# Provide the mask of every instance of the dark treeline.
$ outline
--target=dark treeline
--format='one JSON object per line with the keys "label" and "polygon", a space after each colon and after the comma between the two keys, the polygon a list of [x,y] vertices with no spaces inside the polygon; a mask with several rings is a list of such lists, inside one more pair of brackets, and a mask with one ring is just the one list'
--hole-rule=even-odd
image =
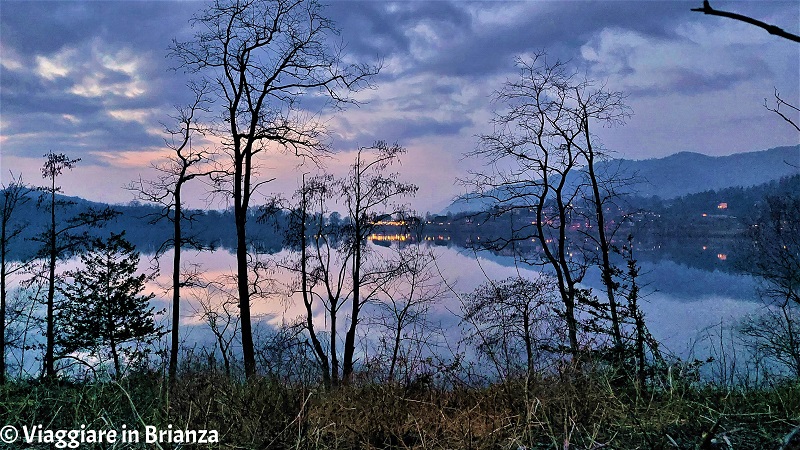
{"label": "dark treeline", "polygon": [[[172,231],[170,222],[164,220],[154,221],[161,214],[161,208],[135,201],[122,205],[107,205],[89,201],[76,197],[58,196],[69,200],[63,211],[64,216],[74,216],[93,207],[109,207],[119,213],[105,224],[103,228],[85,228],[91,237],[107,236],[110,232],[119,233],[125,230],[127,239],[135,245],[138,250],[146,254],[153,254],[168,240]],[[235,228],[233,224],[233,213],[229,210],[198,210],[186,211],[192,219],[186,223],[187,233],[211,249],[220,249],[229,250],[235,249]],[[9,248],[8,257],[13,260],[24,260],[35,256],[37,245],[33,239],[47,227],[47,217],[41,213],[37,203],[40,193],[32,191],[27,193],[27,197],[31,200],[21,204],[13,216],[14,225],[22,225],[23,229],[19,236]],[[270,216],[268,221],[258,222],[259,212],[252,212],[254,226],[252,241],[266,252],[274,252],[280,250],[283,244],[283,230],[288,222],[288,212]]]}
{"label": "dark treeline", "polygon": [[[693,263],[685,248],[703,240],[715,240],[735,254],[737,240],[746,236],[746,231],[763,209],[766,197],[789,195],[800,191],[800,174],[756,186],[727,188],[718,191],[712,190],[667,200],[655,197],[626,196],[611,218],[622,223],[626,230],[634,235],[648,257],[648,249],[658,248],[657,257],[671,259],[701,268],[714,269],[713,264]],[[428,213],[402,226],[383,226],[377,231],[379,235],[408,234],[409,239],[427,240],[434,244],[468,247],[479,237],[488,238],[507,235],[514,220],[522,220],[518,211],[516,218],[510,214],[495,217],[487,213],[463,212],[440,215]],[[65,211],[65,215],[74,215],[92,208],[110,206],[120,214],[106,224],[106,230],[88,230],[95,237],[112,232],[126,232],[127,237],[142,253],[154,253],[168,239],[172,230],[168,220],[153,221],[162,212],[160,207],[135,201],[126,204],[106,205],[74,197],[64,197],[71,200]],[[185,212],[193,219],[185,223],[189,234],[208,247],[229,250],[235,249],[235,230],[232,210],[206,210],[196,209]],[[34,256],[36,246],[32,239],[46,227],[47,218],[37,208],[38,192],[27,192],[30,201],[21,203],[13,218],[15,223],[24,226],[19,239],[10,247],[8,257],[18,260]],[[268,253],[279,251],[285,244],[284,234],[290,220],[289,210],[273,210],[265,217],[263,208],[251,213],[253,225],[252,243]],[[334,212],[330,219],[336,225],[346,218]]]}
{"label": "dark treeline", "polygon": [[638,198],[631,202],[643,211],[648,211],[657,215],[649,221],[649,227],[642,229],[644,233],[673,237],[735,236],[741,234],[748,226],[753,224],[756,218],[766,205],[766,199],[771,196],[789,196],[800,192],[800,175],[794,175],[759,185],[747,187],[740,186],[717,190],[710,190],[666,200],[655,197],[647,199]]}
{"label": "dark treeline", "polygon": [[[742,245],[748,227],[764,208],[766,196],[791,194],[800,190],[800,175],[748,188],[731,188],[719,191],[708,191],[671,200],[631,197],[625,203],[632,213],[624,222],[625,231],[635,236],[640,261],[671,260],[687,266],[707,271],[718,270],[741,273],[750,252]],[[379,226],[372,242],[381,245],[390,245],[381,237],[399,235],[407,237],[408,242],[423,241],[433,245],[473,248],[480,247],[479,238],[488,239],[507,235],[513,220],[522,220],[521,215],[492,217],[487,213],[460,213],[445,215],[430,214],[411,220],[402,226]],[[137,202],[112,206],[119,214],[102,228],[86,228],[89,235],[95,238],[125,231],[127,239],[146,255],[153,255],[170,237],[171,225],[163,220],[152,223],[161,211],[158,207]],[[235,248],[235,230],[231,211],[205,210],[191,210],[186,213],[194,219],[186,224],[189,234],[208,248],[232,252]],[[29,259],[36,255],[38,243],[33,240],[47,227],[47,218],[36,208],[38,192],[28,192],[29,201],[21,204],[9,225],[22,226],[20,236],[9,245],[7,258],[17,261]],[[253,244],[265,253],[275,253],[286,246],[285,231],[289,225],[291,211],[275,210],[266,218],[259,212],[253,213]],[[69,196],[71,203],[65,212],[73,215],[93,207],[109,206]],[[338,226],[346,220],[338,212],[330,216],[331,224]],[[536,252],[536,246],[523,244],[518,247],[521,252]],[[716,208],[723,200],[729,205],[726,212]],[[622,220],[621,212],[614,218]]]}

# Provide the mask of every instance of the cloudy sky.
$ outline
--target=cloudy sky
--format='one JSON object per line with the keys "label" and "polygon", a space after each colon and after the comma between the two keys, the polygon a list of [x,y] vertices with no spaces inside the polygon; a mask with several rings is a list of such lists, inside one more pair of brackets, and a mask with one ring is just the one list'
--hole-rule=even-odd
{"label": "cloudy sky", "polygon": [[[374,79],[375,89],[358,94],[363,105],[336,112],[325,111],[338,159],[327,162],[332,171],[348,161],[353,149],[380,139],[401,144],[409,150],[399,171],[422,188],[413,206],[420,211],[439,211],[461,190],[454,180],[476,164],[462,156],[476,147],[477,135],[491,131],[492,93],[515,75],[514,58],[543,50],[611,89],[623,91],[634,114],[625,125],[597,132],[604,146],[620,157],[635,159],[659,157],[682,151],[724,155],[799,143],[800,136],[762,105],[777,89],[784,98],[800,104],[800,45],[770,35],[760,29],[728,19],[691,12],[702,1],[494,1],[464,2],[436,1],[329,1],[325,12],[340,28],[349,61],[383,62],[382,72]],[[169,123],[174,106],[189,101],[186,73],[169,69],[178,63],[166,57],[172,39],[189,40],[194,32],[188,20],[205,6],[203,2],[133,1],[5,1],[0,1],[0,166],[4,184],[11,171],[38,185],[42,155],[52,149],[83,161],[60,181],[65,193],[108,202],[128,202],[134,197],[122,187],[135,178],[153,176],[148,165],[165,155],[161,123]],[[711,2],[713,7],[746,14],[800,34],[800,8],[797,1]],[[296,168],[297,161],[282,155],[264,161],[265,174],[278,178],[263,189],[264,193],[294,190],[298,173],[311,168]]]}

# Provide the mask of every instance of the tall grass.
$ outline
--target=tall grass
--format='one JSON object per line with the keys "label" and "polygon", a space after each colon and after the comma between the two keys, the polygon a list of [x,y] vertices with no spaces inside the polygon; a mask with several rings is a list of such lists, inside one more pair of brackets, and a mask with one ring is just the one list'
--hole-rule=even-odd
{"label": "tall grass", "polygon": [[[0,425],[41,425],[47,429],[74,429],[84,425],[92,429],[143,429],[144,425],[180,429],[213,429],[219,431],[220,444],[193,446],[197,448],[290,449],[595,449],[776,449],[800,448],[784,441],[800,424],[800,385],[795,381],[754,388],[733,388],[699,384],[678,378],[646,389],[604,365],[567,365],[552,373],[472,387],[435,382],[411,385],[366,383],[325,390],[321,386],[280,381],[267,377],[245,382],[227,377],[211,369],[186,371],[171,385],[157,373],[134,374],[114,383],[97,381],[45,383],[17,380],[0,387]],[[159,448],[149,444],[119,444],[115,445],[85,445],[80,448]],[[161,443],[160,448],[193,448]]]}

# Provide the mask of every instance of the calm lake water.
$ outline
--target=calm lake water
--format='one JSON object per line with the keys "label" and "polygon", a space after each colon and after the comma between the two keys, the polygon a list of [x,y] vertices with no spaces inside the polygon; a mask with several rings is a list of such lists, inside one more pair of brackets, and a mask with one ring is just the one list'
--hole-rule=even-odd
{"label": "calm lake water", "polygon": [[[764,308],[756,293],[756,282],[751,277],[727,270],[726,261],[720,260],[718,267],[713,269],[692,267],[669,259],[657,258],[658,261],[641,261],[642,306],[650,331],[666,348],[683,358],[704,357],[706,352],[698,342],[707,337],[712,330],[732,325],[746,315],[757,312]],[[431,246],[436,256],[437,266],[449,286],[459,293],[468,293],[489,279],[501,280],[519,274],[533,276],[537,273],[533,268],[516,264],[513,258],[481,252],[477,253],[454,246]],[[253,314],[274,325],[294,322],[304,314],[300,300],[281,294],[277,294],[269,299],[253,302]],[[223,250],[212,253],[186,254],[185,260],[199,264],[208,276],[217,276],[234,272],[235,256]],[[452,294],[441,299],[431,310],[432,319],[440,323],[442,327],[457,330],[460,302]],[[196,301],[189,299],[184,312],[184,324],[202,327],[202,321],[195,312],[199,310]],[[601,293],[603,287],[598,277],[589,273],[584,286]],[[162,283],[169,283],[169,260],[164,258]],[[291,277],[277,272],[274,277],[285,282]],[[279,259],[287,255],[282,252],[271,257]],[[379,252],[391,252],[384,248],[373,246]]]}
{"label": "calm lake water", "polygon": [[[756,282],[752,278],[729,270],[727,259],[712,256],[707,264],[689,264],[661,256],[653,257],[658,251],[641,260],[642,306],[650,332],[667,350],[684,359],[705,358],[714,351],[708,338],[735,324],[745,316],[762,310],[763,306],[756,293]],[[491,278],[497,280],[517,275],[532,276],[537,273],[533,268],[517,265],[511,257],[480,253],[453,246],[430,246],[436,256],[438,271],[456,293],[468,293]],[[252,313],[256,319],[272,326],[296,322],[303,313],[301,301],[286,294],[286,290],[277,287],[273,296],[253,301]],[[213,336],[202,317],[203,310],[198,299],[211,292],[202,290],[184,290],[181,339],[187,347],[213,344]],[[186,265],[194,264],[209,279],[232,274],[235,270],[235,257],[226,250],[212,252],[183,252]],[[448,339],[458,340],[460,301],[452,294],[444,297],[430,309],[430,319],[443,329]],[[170,284],[171,253],[167,253],[161,260],[160,276],[148,287],[159,296],[154,303],[158,309],[166,309],[168,313],[161,317],[166,327],[170,313],[170,295],[164,287]],[[598,278],[589,274],[584,286],[601,293],[603,288]],[[216,290],[208,300],[217,310],[225,297],[223,292]],[[26,366],[31,374],[38,370],[35,355],[26,355]],[[272,274],[282,285],[288,283],[292,277],[280,271]],[[393,249],[372,245],[375,252],[390,254]],[[286,251],[267,257],[275,259],[286,258]],[[324,327],[324,317],[320,312],[315,320]],[[144,271],[150,263],[144,256],[141,266]],[[33,340],[41,340],[42,336],[32,336]]]}

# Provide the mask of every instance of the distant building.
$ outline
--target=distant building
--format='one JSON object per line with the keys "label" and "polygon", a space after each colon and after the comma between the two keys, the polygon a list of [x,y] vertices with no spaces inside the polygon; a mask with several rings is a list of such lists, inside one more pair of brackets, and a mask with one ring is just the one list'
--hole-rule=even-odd
{"label": "distant building", "polygon": [[725,210],[729,207],[728,206],[727,202],[722,202],[717,205],[717,209],[721,210]]}

